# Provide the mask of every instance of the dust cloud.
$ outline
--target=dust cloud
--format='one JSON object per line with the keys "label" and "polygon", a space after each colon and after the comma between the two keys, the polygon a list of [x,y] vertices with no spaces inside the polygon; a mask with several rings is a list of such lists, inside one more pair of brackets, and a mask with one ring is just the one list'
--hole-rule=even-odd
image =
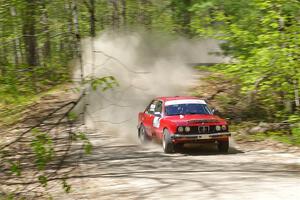
{"label": "dust cloud", "polygon": [[[212,40],[205,40],[199,41],[186,39],[181,37],[177,37],[153,33],[136,32],[117,34],[107,32],[94,39],[87,39],[83,40],[83,56],[84,74],[85,78],[92,77],[114,76],[120,85],[104,92],[100,89],[94,91],[88,88],[86,102],[87,104],[85,117],[87,126],[102,132],[108,132],[117,136],[130,143],[137,143],[137,118],[138,112],[143,111],[150,102],[152,98],[160,96],[179,95],[186,95],[189,88],[194,84],[197,79],[197,75],[189,63],[200,63],[222,62],[223,58],[211,54],[211,52],[220,52],[217,42]],[[75,72],[74,79],[79,79],[80,70],[78,68]]]}

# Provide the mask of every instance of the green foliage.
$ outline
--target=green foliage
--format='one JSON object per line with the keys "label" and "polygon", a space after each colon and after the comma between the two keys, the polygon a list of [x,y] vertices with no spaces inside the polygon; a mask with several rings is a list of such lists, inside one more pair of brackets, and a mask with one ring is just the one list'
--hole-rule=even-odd
{"label": "green foliage", "polygon": [[[16,195],[12,193],[8,194],[1,194],[0,192],[0,200],[12,200],[16,199]],[[23,199],[25,198],[21,198],[19,199]]]}
{"label": "green foliage", "polygon": [[12,173],[18,176],[22,175],[21,174],[21,167],[20,162],[10,162],[11,166],[10,169]]}
{"label": "green foliage", "polygon": [[54,155],[53,146],[53,142],[51,138],[45,133],[42,132],[37,129],[34,129],[32,132],[34,138],[31,143],[31,146],[33,151],[35,155],[35,162],[37,166],[38,170],[44,170],[46,166],[52,159]]}
{"label": "green foliage", "polygon": [[119,86],[119,85],[116,79],[112,76],[106,76],[108,77],[94,78],[90,81],[89,81],[93,90],[97,90],[99,88],[103,91],[105,91],[114,87]]}
{"label": "green foliage", "polygon": [[299,17],[300,3],[294,0],[272,0],[268,1],[260,0],[238,0],[230,1],[212,0],[210,1],[201,1],[193,6],[193,12],[202,17],[192,23],[194,29],[200,36],[211,37],[224,41],[222,47],[226,55],[232,57],[232,63],[218,66],[218,71],[224,73],[229,77],[234,77],[240,82],[241,90],[241,95],[246,96],[249,102],[248,103],[254,102],[261,105],[258,109],[265,110],[271,118],[286,119],[289,114],[297,113],[295,102],[295,91],[300,89],[300,67],[299,63],[300,57],[299,49],[300,43],[299,31],[300,31]]}
{"label": "green foliage", "polygon": [[85,142],[84,145],[84,150],[86,154],[91,154],[92,150],[92,144],[88,141],[89,142]]}
{"label": "green foliage", "polygon": [[67,183],[66,179],[63,179],[62,182],[62,186],[64,190],[66,193],[70,193],[71,189],[71,185]]}
{"label": "green foliage", "polygon": [[267,133],[269,137],[275,140],[285,143],[289,144],[294,145],[300,146],[300,129],[299,127],[297,128],[293,128],[292,131],[291,135],[284,134],[280,132],[271,132]]}
{"label": "green foliage", "polygon": [[78,119],[78,115],[74,112],[69,112],[67,116],[68,118],[68,120],[73,121],[77,120]]}
{"label": "green foliage", "polygon": [[[235,135],[235,138],[238,142],[239,140],[250,141],[263,141],[267,139],[269,139],[281,142],[290,145],[300,146],[300,124],[298,123],[299,124],[295,124],[292,126],[290,131],[288,130],[268,131],[269,132],[262,133],[256,132],[258,133],[244,134],[239,134]],[[231,125],[231,131],[236,132],[242,132],[245,130],[249,129],[249,127],[252,127],[256,125],[255,123],[244,122],[244,123],[235,124]]]}
{"label": "green foliage", "polygon": [[290,115],[288,119],[288,122],[293,123],[300,123],[300,115]]}
{"label": "green foliage", "polygon": [[92,153],[92,149],[93,147],[91,143],[87,137],[85,133],[81,132],[77,132],[79,133],[75,133],[72,137],[72,139],[76,141],[79,140],[83,142],[83,147],[84,151],[86,154],[90,154]]}
{"label": "green foliage", "polygon": [[46,176],[40,175],[38,178],[39,181],[42,186],[45,187],[47,186],[48,180]]}

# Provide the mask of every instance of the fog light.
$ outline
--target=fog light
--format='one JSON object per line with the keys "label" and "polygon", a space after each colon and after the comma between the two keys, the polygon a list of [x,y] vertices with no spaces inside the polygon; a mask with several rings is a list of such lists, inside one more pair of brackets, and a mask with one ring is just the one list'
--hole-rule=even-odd
{"label": "fog light", "polygon": [[216,131],[220,131],[221,130],[221,126],[216,126]]}
{"label": "fog light", "polygon": [[183,132],[184,128],[180,126],[179,128],[178,126],[178,132]]}
{"label": "fog light", "polygon": [[223,131],[227,130],[227,126],[226,125],[222,125],[222,129]]}
{"label": "fog light", "polygon": [[190,130],[191,130],[189,126],[188,126],[186,127],[185,128],[185,132],[190,132]]}

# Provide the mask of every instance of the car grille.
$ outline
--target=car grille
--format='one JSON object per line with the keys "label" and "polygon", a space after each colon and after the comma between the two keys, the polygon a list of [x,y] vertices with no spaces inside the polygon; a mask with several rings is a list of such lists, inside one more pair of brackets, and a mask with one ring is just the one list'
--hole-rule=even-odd
{"label": "car grille", "polygon": [[225,132],[228,130],[223,131],[225,130],[216,131],[216,126],[212,125],[213,126],[190,126],[190,131],[188,132],[181,132],[183,133],[176,132],[179,134],[205,134],[216,133],[221,132]]}

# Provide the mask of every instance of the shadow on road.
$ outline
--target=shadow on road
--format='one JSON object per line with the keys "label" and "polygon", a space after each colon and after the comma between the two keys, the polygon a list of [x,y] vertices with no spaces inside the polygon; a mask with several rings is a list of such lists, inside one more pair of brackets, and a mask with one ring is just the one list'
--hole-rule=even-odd
{"label": "shadow on road", "polygon": [[220,155],[237,154],[244,153],[243,151],[238,149],[234,147],[230,147],[228,153],[222,153],[218,152],[218,150],[215,144],[186,144],[184,147],[177,150],[177,153],[180,153],[184,155],[195,156],[203,156],[216,155]]}
{"label": "shadow on road", "polygon": [[[187,145],[178,152],[173,154],[164,154],[161,145],[152,143],[148,145],[139,145],[126,143],[124,140],[115,138],[112,136],[99,134],[97,135],[91,135],[90,139],[93,143],[93,151],[91,155],[82,158],[79,164],[80,170],[68,177],[72,184],[76,190],[69,199],[94,199],[99,196],[103,199],[165,199],[162,197],[177,199],[182,196],[188,194],[189,199],[198,199],[199,196],[204,197],[218,199],[224,190],[230,193],[236,192],[236,188],[244,187],[243,191],[248,191],[249,187],[254,186],[259,189],[260,185],[256,187],[257,183],[262,183],[268,185],[278,180],[293,182],[295,177],[299,177],[300,173],[299,166],[292,165],[275,159],[274,155],[262,154],[255,152],[248,153],[236,148],[231,147],[229,153],[225,154],[219,153],[215,145],[202,144],[200,145]],[[95,195],[87,198],[88,194]],[[73,152],[75,157],[78,152]]]}

